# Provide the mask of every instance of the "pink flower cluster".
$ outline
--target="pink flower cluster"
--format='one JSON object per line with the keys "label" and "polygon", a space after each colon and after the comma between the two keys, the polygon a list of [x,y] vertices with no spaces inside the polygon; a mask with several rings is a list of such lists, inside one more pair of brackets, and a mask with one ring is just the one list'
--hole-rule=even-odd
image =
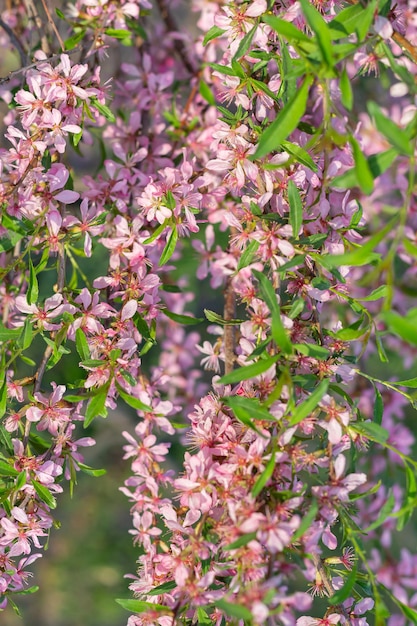
{"label": "pink flower cluster", "polygon": [[[0,590],[3,609],[10,594],[24,590],[30,566],[39,555],[64,478],[73,484],[75,471],[88,469],[78,449],[95,443],[77,432],[124,401],[138,412],[135,434],[123,432],[132,471],[122,490],[131,502],[134,544],[140,548],[139,569],[130,586],[139,602],[128,626],[210,623],[364,626],[376,600],[361,583],[367,574],[397,606],[414,605],[415,556],[402,550],[403,572],[388,555],[397,518],[405,522],[411,513],[413,436],[403,418],[402,387],[373,377],[362,361],[397,349],[413,364],[416,350],[394,323],[410,307],[403,284],[395,285],[395,263],[402,261],[406,278],[414,279],[416,219],[411,134],[416,108],[410,85],[414,81],[416,24],[409,3],[402,2],[387,15],[369,14],[369,29],[361,35],[360,26],[337,38],[342,2],[193,2],[203,35],[195,38],[174,30],[173,8],[163,0],[156,3],[161,19],[152,20],[149,1],[76,0],[66,14],[82,44],[80,63],[64,52],[54,60],[39,49],[21,87],[14,76],[1,89],[1,97],[12,106],[6,118],[8,147],[0,150],[0,194],[3,205],[0,297],[4,410],[0,473],[5,477],[0,519]],[[348,82],[387,62],[402,81],[392,85],[388,101],[357,120],[349,103]],[[100,63],[119,41],[130,43],[141,40],[118,70],[109,107],[100,81]],[[104,149],[100,173],[79,172],[70,150],[94,149],[97,134]],[[225,301],[222,313],[206,310],[207,333],[185,330],[206,307],[208,292],[217,290]],[[79,380],[54,382],[46,392],[45,371],[75,358]],[[407,484],[378,485],[387,465],[406,467]],[[308,616],[314,595],[329,597],[329,608],[322,618]],[[296,124],[284,112],[305,93],[306,103]],[[329,68],[328,24],[336,40],[337,70]],[[184,458],[179,471],[170,455],[173,440],[184,445]],[[3,15],[12,30],[22,23],[23,8]],[[275,146],[270,129],[281,132],[277,119],[292,128]],[[35,365],[26,353],[35,340],[44,347]],[[205,280],[201,308],[194,298],[196,280]],[[400,212],[399,224],[386,226],[385,213]],[[149,367],[146,354],[157,345],[158,363]],[[374,442],[382,444],[372,456],[363,452]],[[210,390],[202,368],[215,373]],[[53,272],[48,294],[41,277]],[[33,368],[32,376],[21,375],[22,363]],[[87,274],[76,257],[90,259]],[[360,528],[370,541],[363,549]],[[175,433],[188,425],[183,438]]]}

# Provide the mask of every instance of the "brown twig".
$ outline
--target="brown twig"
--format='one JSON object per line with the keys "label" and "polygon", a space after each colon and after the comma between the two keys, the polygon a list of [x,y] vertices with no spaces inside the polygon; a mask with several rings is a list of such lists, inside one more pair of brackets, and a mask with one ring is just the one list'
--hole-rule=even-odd
{"label": "brown twig", "polygon": [[[226,375],[232,371],[234,367],[235,357],[235,329],[233,325],[224,325],[224,345],[225,367],[225,373]],[[227,321],[233,320],[236,316],[236,300],[234,291],[232,286],[231,277],[227,279],[224,295],[224,313],[223,317]]]}
{"label": "brown twig", "polygon": [[20,57],[21,64],[22,66],[26,65],[27,61],[27,53],[24,48],[21,42],[12,29],[0,16],[0,26],[6,33],[9,37],[10,41],[15,48],[18,52]]}
{"label": "brown twig", "polygon": [[[191,74],[196,74],[196,69],[187,49],[182,40],[174,38],[173,41],[173,46],[186,69]],[[175,22],[164,0],[155,0],[160,14],[167,28],[168,32],[174,33],[179,31],[178,27]]]}
{"label": "brown twig", "polygon": [[29,18],[33,20],[38,31],[40,39],[42,49],[45,54],[50,55],[51,51],[48,40],[44,31],[43,22],[38,12],[33,0],[23,0],[27,13]]}
{"label": "brown twig", "polygon": [[[327,593],[329,597],[332,597],[336,592],[324,566],[321,558],[317,553],[312,553],[312,558],[313,562]],[[339,605],[335,605],[335,609],[342,613],[346,620],[347,626],[352,626],[352,623],[348,614],[346,610],[343,606]]]}
{"label": "brown twig", "polygon": [[[36,61],[19,69],[12,71],[5,77],[0,77],[0,85],[10,80],[16,76],[38,66],[39,64],[60,59],[62,53],[59,53],[48,56],[47,58]],[[75,53],[80,51],[80,47],[78,46],[64,53],[71,55]]]}
{"label": "brown twig", "polygon": [[41,0],[42,5],[46,14],[48,21],[57,38],[62,51],[65,51],[65,46],[54,21],[55,20],[53,20],[46,2],[46,0]]}

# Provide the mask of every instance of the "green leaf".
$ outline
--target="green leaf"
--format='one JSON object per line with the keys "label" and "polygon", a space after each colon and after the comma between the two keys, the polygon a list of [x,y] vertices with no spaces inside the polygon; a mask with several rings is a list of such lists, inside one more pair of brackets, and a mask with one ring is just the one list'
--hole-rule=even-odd
{"label": "green leaf", "polygon": [[389,434],[387,430],[378,424],[374,422],[352,422],[349,426],[350,430],[351,429],[370,440],[380,444],[384,444],[387,440],[389,436]]}
{"label": "green leaf", "polygon": [[239,325],[245,320],[237,319],[226,320],[218,314],[213,311],[206,309],[203,310],[208,321],[224,326]]}
{"label": "green leaf", "polygon": [[369,101],[367,106],[369,115],[374,119],[376,127],[381,134],[402,154],[409,156],[414,152],[406,132],[403,130],[394,122],[388,117],[384,115],[379,106],[374,101]]}
{"label": "green leaf", "polygon": [[197,622],[198,626],[211,626],[213,623],[212,619],[209,616],[205,610],[200,606],[196,609],[197,615]]}
{"label": "green leaf", "polygon": [[387,285],[382,285],[377,288],[371,292],[372,293],[367,296],[362,298],[357,298],[362,302],[375,301],[381,298],[387,297],[388,289]]}
{"label": "green leaf", "polygon": [[383,241],[387,234],[391,232],[398,220],[398,215],[392,220],[382,229],[381,229],[364,244],[358,247],[351,252],[347,252],[340,255],[324,255],[310,254],[317,262],[328,269],[340,267],[341,265],[352,266],[361,266],[372,262],[380,258],[380,254],[374,253],[372,252],[377,245],[382,241]]}
{"label": "green leaf", "polygon": [[159,266],[166,264],[173,254],[175,250],[178,239],[178,231],[176,227],[173,227],[167,239],[167,241],[159,261]]}
{"label": "green leaf", "polygon": [[254,36],[258,28],[258,23],[255,24],[242,39],[235,54],[233,58],[234,61],[238,61],[240,59],[245,55],[248,50],[250,46]]}
{"label": "green leaf", "polygon": [[205,81],[204,80],[200,80],[199,85],[199,92],[202,97],[211,105],[215,105],[215,98],[212,91]]}
{"label": "green leaf", "polygon": [[25,350],[30,347],[33,337],[33,322],[31,319],[27,318],[25,321],[19,340],[19,344],[22,349]]}
{"label": "green leaf", "polygon": [[41,500],[47,504],[51,509],[55,509],[57,505],[55,497],[51,493],[45,486],[38,482],[32,479],[32,484],[37,494]]}
{"label": "green leaf", "polygon": [[400,381],[394,381],[390,384],[401,386],[404,386],[410,388],[417,388],[417,378],[411,378],[413,379],[409,379]]}
{"label": "green leaf", "polygon": [[382,421],[383,413],[384,409],[384,405],[382,396],[378,388],[374,387],[375,391],[375,402],[374,406],[373,413],[374,422],[379,425],[381,425]]}
{"label": "green leaf", "polygon": [[276,421],[276,420],[267,409],[263,407],[258,398],[248,398],[241,396],[227,396],[222,399],[223,402],[231,408],[235,412],[240,409],[245,410],[251,417],[253,419],[259,420]]}
{"label": "green leaf", "polygon": [[35,269],[32,262],[31,258],[29,256],[28,260],[29,268],[29,285],[28,290],[26,296],[27,301],[29,305],[36,302],[39,296],[39,289],[38,282]]}
{"label": "green leaf", "polygon": [[359,184],[360,189],[367,195],[371,194],[374,188],[374,179],[367,160],[362,152],[358,143],[351,135],[349,139],[351,145],[355,166],[356,177]]}
{"label": "green leaf", "polygon": [[415,320],[408,319],[390,311],[382,312],[380,316],[390,331],[412,345],[417,345],[417,326]]}
{"label": "green leaf", "polygon": [[318,172],[318,167],[306,150],[296,144],[290,142],[286,140],[281,143],[283,149],[287,152],[293,157],[301,164],[305,166],[314,172]]}
{"label": "green leaf", "polygon": [[[374,179],[378,177],[387,170],[398,157],[398,153],[395,149],[391,148],[390,149],[380,153],[371,156],[367,159],[369,167]],[[332,183],[332,187],[342,189],[351,188],[359,185],[356,175],[356,168],[354,168],[333,179]]]}
{"label": "green leaf", "polygon": [[225,31],[225,30],[217,26],[212,26],[206,34],[203,40],[203,46],[206,46],[209,42],[222,35]]}
{"label": "green leaf", "polygon": [[292,228],[293,238],[298,239],[301,227],[303,220],[303,207],[301,197],[298,189],[294,182],[291,179],[288,183],[288,198],[290,210],[289,213],[289,222]]}
{"label": "green leaf", "polygon": [[265,130],[260,137],[257,149],[253,157],[254,159],[262,157],[279,148],[284,140],[296,129],[298,124],[305,112],[307,105],[309,90],[313,80],[313,76],[307,76],[302,84],[295,94],[281,110],[274,121]]}
{"label": "green leaf", "polygon": [[365,8],[363,4],[359,3],[344,9],[331,21],[328,24],[331,37],[335,40],[344,38],[356,32],[358,33],[359,41],[363,39],[368,31],[373,20],[374,13],[375,1],[371,1]]}
{"label": "green leaf", "polygon": [[331,36],[328,25],[327,24],[319,12],[315,9],[314,5],[307,0],[300,0],[302,10],[307,22],[312,30],[316,35],[322,58],[328,68],[332,68],[334,64]]}
{"label": "green leaf", "polygon": [[297,424],[303,420],[312,413],[312,412],[317,406],[327,391],[330,381],[326,379],[322,381],[305,401],[297,405],[294,410],[290,419],[289,426],[293,426]]}
{"label": "green leaf", "polygon": [[166,606],[140,600],[132,599],[116,599],[116,602],[125,609],[133,613],[140,613],[145,612],[149,610],[164,613],[172,614],[172,609]]}
{"label": "green leaf", "polygon": [[86,31],[85,29],[81,29],[83,30],[77,32],[69,38],[64,42],[65,50],[71,50],[75,48],[78,44],[84,38]]}
{"label": "green leaf", "polygon": [[7,384],[8,383],[4,382],[1,388],[0,393],[0,419],[5,414],[7,407]]}
{"label": "green leaf", "polygon": [[193,325],[198,324],[204,321],[204,318],[196,318],[192,316],[188,315],[181,314],[177,314],[166,309],[161,309],[162,313],[172,320],[178,323],[185,325]]}
{"label": "green leaf", "polygon": [[272,319],[272,326],[271,330],[274,341],[284,354],[292,354],[293,351],[291,342],[284,327],[282,322],[280,309],[275,291],[272,285],[266,276],[257,270],[253,270],[252,272],[259,282],[261,294],[271,313]]}
{"label": "green leaf", "polygon": [[19,471],[15,470],[13,466],[5,461],[4,461],[0,459],[0,475],[6,477],[15,477],[19,475]]}
{"label": "green leaf", "polygon": [[129,30],[123,29],[106,28],[104,32],[105,32],[105,34],[116,39],[122,40],[131,38],[131,33]]}
{"label": "green leaf", "polygon": [[213,604],[222,611],[231,617],[234,617],[241,620],[245,620],[251,622],[253,618],[251,612],[246,607],[229,602],[223,599],[217,601]]}
{"label": "green leaf", "polygon": [[[343,105],[347,110],[351,111],[353,106],[353,93],[349,78],[346,69],[344,68],[341,74],[339,84],[341,92],[341,101]],[[354,6],[360,6],[359,4]]]}
{"label": "green leaf", "polygon": [[117,120],[116,119],[114,115],[107,105],[101,104],[98,100],[94,99],[90,99],[90,105],[101,113],[106,119],[112,123],[113,123]]}
{"label": "green leaf", "polygon": [[56,15],[61,19],[65,19],[65,15],[64,14],[60,9],[56,8],[55,9]]}
{"label": "green leaf", "polygon": [[396,503],[395,498],[391,490],[390,491],[387,499],[381,508],[378,516],[376,520],[361,532],[368,533],[382,525],[390,515],[392,513]]}
{"label": "green leaf", "polygon": [[312,40],[300,30],[294,26],[291,22],[281,19],[272,15],[262,15],[262,21],[266,23],[276,32],[284,37],[291,42],[302,42],[310,44]]}
{"label": "green leaf", "polygon": [[108,472],[104,469],[95,469],[88,466],[81,462],[77,461],[77,464],[83,472],[94,477],[98,477],[106,474]]}
{"label": "green leaf", "polygon": [[260,245],[260,242],[256,240],[252,240],[247,246],[240,257],[238,262],[237,271],[239,271],[252,263],[258,249]]}
{"label": "green leaf", "polygon": [[356,581],[358,565],[356,561],[351,571],[347,577],[345,582],[342,588],[337,590],[328,600],[331,605],[335,605],[340,604],[345,601],[348,597],[352,595],[352,591],[354,587]]}
{"label": "green leaf", "polygon": [[256,538],[257,533],[256,532],[252,532],[243,535],[233,542],[224,547],[223,550],[228,551],[237,549],[246,545],[251,541],[255,540]]}
{"label": "green leaf", "polygon": [[76,349],[82,361],[86,361],[90,359],[90,351],[88,343],[84,332],[81,328],[77,328],[75,336],[76,340]]}
{"label": "green leaf", "polygon": [[256,498],[262,491],[266,485],[273,474],[275,468],[276,462],[276,455],[275,450],[273,450],[270,458],[265,468],[261,474],[257,479],[255,484],[252,489],[251,494],[253,498]]}
{"label": "green leaf", "polygon": [[1,343],[6,342],[10,340],[16,340],[20,337],[22,333],[22,329],[20,328],[16,329],[12,329],[6,328],[0,321],[0,341]]}
{"label": "green leaf", "polygon": [[98,392],[90,399],[86,410],[84,422],[84,428],[86,428],[90,425],[94,418],[99,416],[106,417],[107,415],[107,410],[105,406],[109,388],[109,383],[99,388]]}
{"label": "green leaf", "polygon": [[243,381],[262,374],[275,364],[279,358],[279,354],[274,356],[258,360],[257,362],[247,366],[241,367],[225,375],[216,382],[223,385],[231,384]]}
{"label": "green leaf", "polygon": [[153,596],[156,595],[160,595],[168,592],[173,590],[173,589],[177,588],[177,584],[174,579],[173,581],[169,581],[162,584],[154,588],[150,591],[147,592],[147,595]]}
{"label": "green leaf", "polygon": [[298,539],[303,536],[303,535],[310,527],[312,523],[315,519],[319,508],[317,500],[314,499],[307,513],[303,517],[301,522],[299,526],[292,537],[292,542],[294,542]]}
{"label": "green leaf", "polygon": [[406,474],[406,489],[401,509],[396,514],[398,517],[396,529],[401,532],[407,523],[415,511],[417,504],[416,498],[417,494],[417,485],[415,472],[415,468],[410,468],[407,462],[405,462],[404,467]]}
{"label": "green leaf", "polygon": [[118,392],[120,396],[128,405],[137,410],[140,410],[144,412],[152,413],[153,411],[152,407],[145,404],[138,398],[131,396],[122,389],[120,385],[116,381],[116,387]]}
{"label": "green leaf", "polygon": [[306,343],[304,344],[293,344],[293,348],[298,352],[304,355],[320,359],[325,359],[329,357],[330,353],[329,349],[319,345]]}

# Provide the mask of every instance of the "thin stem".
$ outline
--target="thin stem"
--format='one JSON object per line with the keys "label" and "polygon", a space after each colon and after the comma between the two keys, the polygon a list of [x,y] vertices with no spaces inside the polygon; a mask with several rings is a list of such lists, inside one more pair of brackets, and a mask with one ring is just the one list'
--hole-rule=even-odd
{"label": "thin stem", "polygon": [[[195,74],[196,70],[187,49],[182,40],[174,38],[173,45],[184,66],[190,74]],[[166,4],[165,0],[156,0],[156,4],[162,18],[165,23],[168,32],[175,33],[179,30]]]}
{"label": "thin stem", "polygon": [[[235,329],[233,325],[224,325],[224,344],[225,366],[225,373],[226,375],[233,370],[235,358]],[[223,316],[225,320],[230,321],[236,317],[236,301],[234,292],[231,281],[231,276],[227,280],[224,295],[224,314]]]}
{"label": "thin stem", "polygon": [[53,20],[46,2],[46,0],[41,0],[42,5],[47,16],[48,21],[57,38],[62,51],[65,51],[65,46],[63,41],[55,24],[54,20]]}
{"label": "thin stem", "polygon": [[28,56],[21,42],[9,25],[0,17],[0,26],[7,34],[13,46],[15,47],[19,54],[22,66],[26,65]]}

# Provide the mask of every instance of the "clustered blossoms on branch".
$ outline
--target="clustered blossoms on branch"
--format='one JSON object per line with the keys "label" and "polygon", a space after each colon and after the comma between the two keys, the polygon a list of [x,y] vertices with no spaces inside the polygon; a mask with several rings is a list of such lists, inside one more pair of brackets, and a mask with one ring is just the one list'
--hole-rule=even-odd
{"label": "clustered blossoms on branch", "polygon": [[[78,470],[100,475],[85,464],[79,448],[95,444],[79,432],[123,401],[138,412],[135,434],[123,432],[132,473],[122,488],[132,505],[134,543],[140,547],[139,570],[130,585],[136,599],[118,601],[133,613],[128,626],[191,624],[367,625],[367,614],[391,626],[415,622],[417,557],[403,546],[399,565],[392,559],[393,531],[402,529],[415,508],[417,463],[410,457],[414,438],[403,418],[417,380],[383,380],[373,376],[373,363],[401,353],[406,371],[414,365],[416,310],[412,304],[417,256],[415,179],[417,30],[411,3],[287,2],[275,1],[225,2],[193,1],[200,35],[193,36],[176,27],[177,4],[164,1],[79,0],[51,14],[47,2],[14,1],[1,15],[1,40],[29,63],[1,81],[0,96],[10,107],[5,119],[7,146],[0,151],[2,216],[1,229],[1,423],[0,588],[3,609],[14,594],[25,591],[30,566],[39,556],[65,478],[73,488]],[[190,303],[197,314],[195,271],[222,299],[221,311],[205,310],[208,335],[187,328],[202,321],[186,311]],[[115,61],[118,43],[129,48],[129,58],[116,67],[111,85],[100,83],[100,66]],[[363,102],[369,73],[381,74],[389,88],[378,101]],[[75,159],[100,146],[102,158],[98,171],[87,176]],[[176,472],[169,457],[171,442],[180,440],[185,449],[182,471]],[[78,365],[76,381],[64,379],[62,362]],[[318,615],[312,597],[327,597],[327,610]],[[157,365],[148,364],[149,350],[158,353]],[[186,424],[189,428],[182,439],[175,432]],[[210,389],[203,370],[214,373]]]}

